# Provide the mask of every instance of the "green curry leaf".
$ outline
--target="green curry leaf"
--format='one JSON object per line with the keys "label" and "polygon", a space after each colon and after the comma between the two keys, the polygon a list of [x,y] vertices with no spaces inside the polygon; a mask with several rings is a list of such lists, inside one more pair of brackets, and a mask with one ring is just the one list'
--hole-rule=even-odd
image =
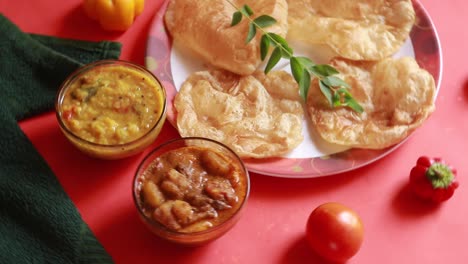
{"label": "green curry leaf", "polygon": [[256,29],[257,29],[255,25],[256,24],[250,23],[249,25],[249,29],[248,34],[246,39],[246,43],[248,43],[255,37],[256,33]]}
{"label": "green curry leaf", "polygon": [[253,15],[254,13],[252,9],[247,5],[244,5],[240,10],[241,13],[247,17],[249,17]]}
{"label": "green curry leaf", "polygon": [[236,11],[233,15],[232,19],[231,26],[234,26],[240,23],[242,20],[243,15],[242,14],[240,11]]}
{"label": "green curry leaf", "polygon": [[329,65],[325,64],[317,64],[313,66],[312,65],[311,70],[316,76],[325,77],[339,73],[335,68]]}
{"label": "green curry leaf", "polygon": [[268,27],[276,23],[278,21],[272,17],[267,15],[264,15],[260,16],[255,19],[254,18],[254,23],[259,27],[263,28]]}
{"label": "green curry leaf", "polygon": [[306,70],[304,68],[302,77],[299,82],[300,96],[304,99],[302,100],[306,101],[308,93],[310,87],[311,79],[310,73]]}
{"label": "green curry leaf", "polygon": [[263,35],[261,39],[260,46],[261,60],[264,61],[268,53],[270,45],[270,39],[265,35]]}
{"label": "green curry leaf", "polygon": [[270,48],[274,48],[268,60],[264,70],[267,75],[278,63],[282,58],[289,59],[292,74],[299,87],[299,92],[302,98],[306,101],[311,83],[311,75],[318,79],[319,88],[329,103],[333,107],[348,107],[361,114],[365,109],[352,97],[349,84],[335,75],[339,74],[338,70],[327,64],[316,64],[310,59],[306,57],[293,56],[293,50],[282,36],[272,32],[265,32],[264,28],[271,26],[277,22],[273,17],[266,15],[262,15],[254,19],[250,18],[254,13],[252,9],[246,5],[239,9],[231,0],[225,0],[237,10],[233,14],[231,26],[234,26],[241,22],[244,16],[250,21],[246,41],[248,44],[256,35],[258,29],[263,33],[260,42],[260,56],[262,61],[267,58]]}
{"label": "green curry leaf", "polygon": [[302,65],[299,61],[297,57],[291,57],[290,62],[290,66],[292,74],[297,83],[299,83],[303,77],[304,69]]}
{"label": "green curry leaf", "polygon": [[333,106],[334,104],[333,96],[332,91],[333,90],[322,81],[324,80],[320,80],[319,82],[319,86],[322,93],[326,98],[330,105]]}
{"label": "green curry leaf", "polygon": [[282,56],[280,47],[276,47],[273,51],[264,70],[265,74],[268,74],[273,68],[280,60]]}
{"label": "green curry leaf", "polygon": [[343,80],[342,79],[335,76],[328,76],[324,78],[323,79],[323,80],[328,86],[333,87],[339,87],[350,88],[349,84],[347,83]]}

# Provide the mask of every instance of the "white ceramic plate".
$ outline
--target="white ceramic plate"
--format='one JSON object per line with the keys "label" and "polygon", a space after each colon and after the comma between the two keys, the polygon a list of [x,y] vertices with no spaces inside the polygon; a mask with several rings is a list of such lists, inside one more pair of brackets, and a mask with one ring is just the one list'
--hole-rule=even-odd
{"label": "white ceramic plate", "polygon": [[[342,146],[334,145],[326,142],[320,138],[304,119],[303,127],[304,141],[290,153],[282,157],[256,160],[248,159],[244,160],[247,167],[250,171],[273,176],[296,178],[303,178],[316,177],[335,174],[355,169],[370,163],[388,154],[401,144],[380,150],[348,149]],[[174,97],[183,82],[192,72],[205,69],[202,63],[194,58],[181,47],[173,47],[171,39],[164,26],[163,16],[169,1],[165,2],[155,17],[149,32],[146,55],[146,67],[158,77],[166,88],[168,105],[167,120],[175,126],[176,114],[173,104]],[[434,77],[438,90],[442,71],[442,55],[437,33],[429,16],[421,4],[417,1],[412,1],[418,18],[409,38],[394,57],[409,56],[416,58],[420,66],[430,72]],[[305,49],[300,44],[289,42],[295,51],[295,55],[306,55],[317,63],[326,63],[330,57],[322,52],[320,56],[306,51],[314,50],[309,47]],[[281,61],[276,68],[289,71],[288,61]]]}

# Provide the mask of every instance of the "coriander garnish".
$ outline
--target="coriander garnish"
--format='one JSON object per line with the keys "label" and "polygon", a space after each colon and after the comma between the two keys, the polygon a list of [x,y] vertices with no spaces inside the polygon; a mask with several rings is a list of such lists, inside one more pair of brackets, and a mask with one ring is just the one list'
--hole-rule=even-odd
{"label": "coriander garnish", "polygon": [[349,90],[349,85],[343,80],[336,76],[339,72],[332,66],[325,64],[316,64],[307,57],[294,56],[294,52],[285,39],[277,34],[271,32],[267,32],[263,29],[270,26],[277,22],[274,18],[268,15],[262,15],[252,19],[254,12],[248,5],[244,5],[242,8],[238,8],[232,1],[226,0],[229,4],[233,6],[237,11],[233,13],[231,27],[240,23],[245,16],[249,21],[249,30],[246,39],[247,44],[256,36],[258,29],[262,34],[260,45],[261,60],[265,60],[268,54],[270,47],[274,47],[264,70],[265,74],[268,74],[281,58],[289,59],[292,74],[299,86],[300,94],[303,99],[306,100],[311,80],[311,74],[318,78],[321,92],[325,96],[332,107],[337,107],[341,106],[348,107],[359,113],[363,113],[363,108],[353,97]]}

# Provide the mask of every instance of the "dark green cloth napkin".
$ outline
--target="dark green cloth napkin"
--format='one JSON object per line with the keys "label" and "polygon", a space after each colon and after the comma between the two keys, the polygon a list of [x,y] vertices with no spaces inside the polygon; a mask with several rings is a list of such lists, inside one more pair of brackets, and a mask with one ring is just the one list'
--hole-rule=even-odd
{"label": "dark green cloth napkin", "polygon": [[112,259],[97,240],[88,226],[82,219],[74,204],[65,192],[50,168],[19,127],[17,121],[53,109],[55,97],[59,86],[66,76],[83,64],[102,59],[119,58],[121,47],[120,43],[107,41],[99,42],[78,41],[24,33],[0,13],[0,149],[0,263],[113,263]]}

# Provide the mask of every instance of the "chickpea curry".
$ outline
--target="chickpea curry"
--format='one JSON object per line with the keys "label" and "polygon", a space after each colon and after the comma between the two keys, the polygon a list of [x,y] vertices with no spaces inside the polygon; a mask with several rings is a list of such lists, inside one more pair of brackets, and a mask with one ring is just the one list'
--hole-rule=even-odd
{"label": "chickpea curry", "polygon": [[235,162],[223,154],[212,149],[196,146],[185,146],[165,153],[154,160],[148,167],[142,175],[140,197],[144,214],[148,217],[158,222],[171,230],[187,233],[202,231],[218,225],[224,222],[237,212],[246,196],[247,186],[245,171]]}

